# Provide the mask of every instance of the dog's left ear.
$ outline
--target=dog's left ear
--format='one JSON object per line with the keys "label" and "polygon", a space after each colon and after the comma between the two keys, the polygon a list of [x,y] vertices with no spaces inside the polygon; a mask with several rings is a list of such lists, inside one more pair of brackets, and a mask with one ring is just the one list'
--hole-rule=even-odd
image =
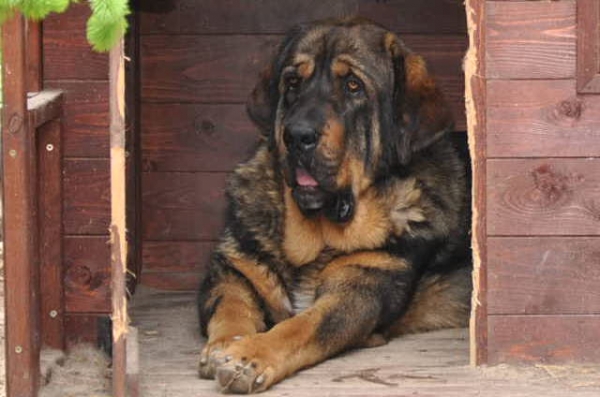
{"label": "dog's left ear", "polygon": [[274,112],[277,105],[278,95],[277,89],[274,85],[273,76],[273,66],[269,65],[260,75],[256,85],[249,97],[246,104],[247,114],[259,129],[264,136],[271,136],[274,123]]}
{"label": "dog's left ear", "polygon": [[451,112],[441,91],[432,77],[428,72],[424,59],[408,50],[400,40],[392,33],[387,33],[384,42],[386,48],[392,57],[394,68],[394,93],[395,121],[401,132],[398,144],[398,153],[401,163],[408,163],[412,154],[430,145],[442,137],[445,133],[453,128],[453,120]]}

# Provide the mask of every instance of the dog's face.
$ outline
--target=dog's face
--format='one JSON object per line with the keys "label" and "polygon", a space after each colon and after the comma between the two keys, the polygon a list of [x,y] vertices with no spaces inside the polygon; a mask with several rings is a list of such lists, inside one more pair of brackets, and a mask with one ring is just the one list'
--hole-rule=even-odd
{"label": "dog's face", "polygon": [[409,51],[395,35],[366,20],[352,19],[337,21],[326,21],[295,27],[281,44],[277,55],[257,85],[248,103],[249,115],[268,137],[284,179],[301,211],[307,216],[322,214],[334,222],[343,223],[352,219],[355,204],[361,193],[376,181],[385,178],[393,169],[408,165],[411,154],[429,145],[452,126],[451,116],[440,92],[427,72],[424,61]]}

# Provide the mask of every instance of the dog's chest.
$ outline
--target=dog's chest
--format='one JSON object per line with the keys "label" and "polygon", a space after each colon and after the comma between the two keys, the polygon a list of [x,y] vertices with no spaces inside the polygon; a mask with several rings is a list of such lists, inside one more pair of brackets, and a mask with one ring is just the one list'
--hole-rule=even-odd
{"label": "dog's chest", "polygon": [[321,272],[326,265],[334,256],[331,250],[324,250],[317,259],[309,264],[297,269],[291,288],[291,297],[293,310],[295,314],[302,312],[312,305],[315,301],[317,290],[322,281],[320,275]]}

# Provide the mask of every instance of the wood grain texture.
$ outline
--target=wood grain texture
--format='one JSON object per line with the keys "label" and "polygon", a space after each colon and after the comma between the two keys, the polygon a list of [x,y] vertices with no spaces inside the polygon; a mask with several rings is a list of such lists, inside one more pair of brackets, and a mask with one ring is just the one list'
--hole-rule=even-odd
{"label": "wood grain texture", "polygon": [[82,32],[72,33],[66,31],[56,30],[46,30],[43,37],[44,49],[44,60],[43,71],[45,80],[107,80],[108,63],[106,54],[92,51],[90,46]]}
{"label": "wood grain texture", "polygon": [[165,291],[197,291],[203,276],[203,274],[199,272],[174,272],[170,273],[162,272],[144,272],[142,275],[142,283],[144,286],[154,288]]}
{"label": "wood grain texture", "polygon": [[143,196],[143,212],[144,216],[143,235],[145,240],[215,240],[222,229],[225,206],[224,192],[226,173],[170,173],[144,173],[142,182]]}
{"label": "wood grain texture", "polygon": [[486,28],[487,43],[486,48],[486,77],[496,79],[517,79],[574,78],[576,61],[575,1],[569,0],[560,1],[523,1],[515,2],[487,1]]}
{"label": "wood grain texture", "polygon": [[66,344],[68,348],[84,343],[88,343],[94,345],[97,343],[98,337],[98,316],[96,315],[67,314],[65,318],[65,328],[67,336]]}
{"label": "wood grain texture", "polygon": [[266,65],[281,37],[276,36],[162,36],[143,36],[141,40],[142,75],[142,97],[144,102],[244,102],[251,91],[259,73]]}
{"label": "wood grain texture", "polygon": [[[281,37],[275,36],[143,36],[141,42],[142,72],[142,97],[144,102],[190,102],[213,103],[217,102],[244,103],[255,84],[259,73],[268,63]],[[452,103],[457,103],[457,113],[464,114],[463,98],[464,88],[464,79],[461,67],[466,44],[465,36],[447,36],[403,35],[403,39],[410,48],[427,59],[431,70],[438,80]]]}
{"label": "wood grain texture", "polygon": [[41,91],[43,87],[42,64],[42,24],[38,21],[27,21],[27,88],[28,92],[36,92]]}
{"label": "wood grain texture", "polygon": [[201,272],[208,266],[209,258],[212,251],[217,242],[201,241],[145,241],[143,248],[143,260],[145,272]]}
{"label": "wood grain texture", "polygon": [[56,90],[44,90],[44,91],[28,94],[27,104],[28,118],[30,128],[35,129],[48,122],[62,117],[64,103],[62,91]]}
{"label": "wood grain texture", "polygon": [[68,313],[111,313],[111,292],[110,247],[108,243],[108,236],[66,236],[63,240],[64,260],[65,308]]}
{"label": "wood grain texture", "polygon": [[260,134],[247,116],[244,105],[148,104],[143,104],[142,109],[141,125],[142,133],[143,167],[145,171],[230,171],[237,163],[248,158],[259,139]]}
{"label": "wood grain texture", "polygon": [[475,0],[466,0],[465,5],[469,34],[469,40],[471,44],[465,57],[464,67],[465,71],[465,106],[467,110],[468,142],[471,163],[472,184],[471,191],[476,193],[471,196],[472,214],[471,224],[472,230],[471,240],[473,255],[473,284],[472,305],[470,327],[470,361],[474,366],[487,363],[487,245],[486,241],[487,235],[486,223],[487,215],[487,200],[485,187],[487,182],[487,138],[486,127],[487,86],[484,78],[486,67],[485,59],[486,31],[485,27],[486,7],[486,2]]}
{"label": "wood grain texture", "polygon": [[46,88],[55,88],[63,90],[64,94],[64,157],[109,157],[108,110],[108,81],[45,81]]}
{"label": "wood grain texture", "polygon": [[39,385],[40,324],[39,319],[39,271],[36,145],[35,140],[35,131],[28,126],[27,97],[26,25],[24,19],[18,12],[2,24],[2,92],[3,96],[2,117],[2,169],[3,219],[4,266],[6,333],[6,391],[9,396],[36,396]]}
{"label": "wood grain texture", "polygon": [[[377,348],[353,350],[302,371],[260,394],[265,397],[298,396],[401,397],[563,397],[567,396],[596,397],[600,390],[600,367],[591,365],[557,368],[537,366],[521,367],[473,367],[468,365],[468,336],[466,330],[458,329],[410,335],[392,340],[389,344]],[[197,317],[196,292],[166,292],[141,287],[132,301],[131,313],[139,332],[140,351],[141,391],[145,397],[190,396],[217,397],[221,395],[214,381],[199,379],[197,375],[197,357],[205,342],[199,335]]]}
{"label": "wood grain texture", "polygon": [[64,159],[63,164],[63,192],[64,196],[63,209],[64,232],[69,235],[107,235],[110,221],[110,184],[109,163],[108,159]]}
{"label": "wood grain texture", "polygon": [[443,34],[466,33],[465,9],[463,3],[452,0],[422,0],[418,1],[408,0],[390,0],[386,1],[374,0],[358,0],[358,14],[371,19],[391,30],[401,33],[426,33]]}
{"label": "wood grain texture", "polygon": [[62,126],[60,119],[46,123],[38,132],[37,150],[38,154],[38,195],[40,246],[40,316],[42,344],[55,349],[61,349],[65,348],[64,321],[63,254],[62,249],[62,166],[61,158],[62,152],[61,144]]}
{"label": "wood grain texture", "polygon": [[527,238],[489,237],[488,242],[488,313],[496,314],[600,314],[600,266],[600,238],[536,237]]}
{"label": "wood grain texture", "polygon": [[356,13],[356,0],[306,0],[302,2],[289,1],[267,0],[258,2],[239,0],[211,0],[205,1],[182,0],[175,2],[173,10],[164,13],[148,12],[142,12],[142,34],[166,33],[171,34],[278,34],[284,33],[294,25],[300,23],[304,23],[323,18],[348,16]]}
{"label": "wood grain texture", "polygon": [[489,364],[510,363],[532,363],[554,364],[576,362],[600,362],[600,338],[598,338],[598,329],[600,329],[600,315],[590,316],[577,315],[571,316],[489,316]]}
{"label": "wood grain texture", "polygon": [[487,182],[488,214],[487,225],[488,235],[600,235],[600,158],[588,159],[533,159],[489,160],[487,167]]}
{"label": "wood grain texture", "polygon": [[293,24],[302,23],[325,18],[359,15],[372,19],[392,30],[413,33],[460,33],[466,31],[464,13],[460,3],[450,0],[429,0],[416,2],[408,0],[379,1],[375,0],[345,0],[341,1],[327,0],[323,1],[285,2],[274,0],[255,2],[236,0],[219,1],[215,0],[199,2],[191,0],[169,1],[164,4],[144,7],[142,11],[142,34],[230,34],[234,33],[253,34],[280,34],[286,32]]}
{"label": "wood grain texture", "polygon": [[598,128],[600,109],[600,96],[577,95],[574,80],[505,81],[492,80],[487,83],[488,98],[487,119],[488,139],[487,137],[489,157],[584,157],[600,155],[600,128]]}

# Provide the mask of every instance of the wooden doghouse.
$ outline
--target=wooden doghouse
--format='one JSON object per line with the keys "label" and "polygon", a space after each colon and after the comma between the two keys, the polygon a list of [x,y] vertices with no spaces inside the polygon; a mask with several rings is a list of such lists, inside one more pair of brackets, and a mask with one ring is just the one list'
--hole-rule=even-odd
{"label": "wooden doghouse", "polygon": [[85,40],[86,4],[72,5],[66,14],[51,16],[40,25],[15,18],[3,26],[4,71],[2,133],[7,320],[8,396],[36,395],[40,345],[62,348],[78,341],[106,342],[113,326],[114,396],[123,396],[125,384],[125,284],[133,294],[137,283],[167,291],[196,289],[221,225],[223,183],[232,166],[245,157],[255,140],[255,130],[245,116],[244,103],[259,72],[284,32],[294,23],[333,16],[363,14],[398,32],[411,48],[425,56],[453,105],[458,137],[468,132],[473,168],[475,289],[471,341],[472,363],[600,361],[600,127],[600,4],[597,0],[517,1],[451,0],[244,1],[142,0],[134,2],[123,58],[121,45],[107,55],[92,52]]}

